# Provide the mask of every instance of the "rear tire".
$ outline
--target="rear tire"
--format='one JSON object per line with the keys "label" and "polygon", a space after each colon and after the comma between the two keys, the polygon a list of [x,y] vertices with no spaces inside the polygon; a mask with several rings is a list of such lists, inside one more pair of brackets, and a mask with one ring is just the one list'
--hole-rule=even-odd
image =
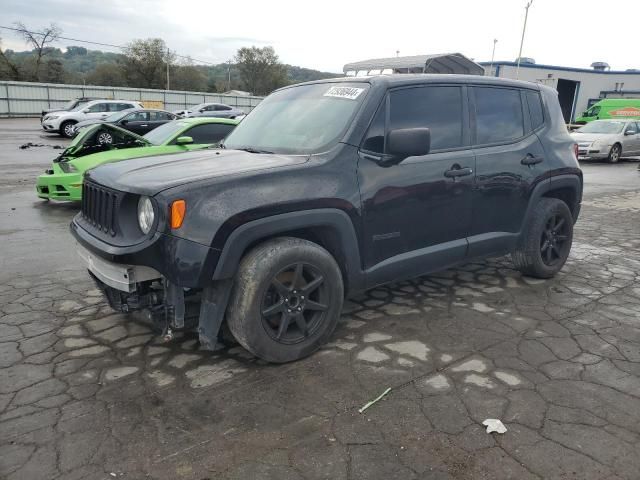
{"label": "rear tire", "polygon": [[323,247],[306,240],[288,237],[282,237],[267,241],[257,246],[244,256],[237,271],[226,317],[230,331],[242,346],[256,356],[269,362],[282,363],[298,360],[311,354],[327,341],[336,327],[343,305],[343,283],[340,270],[334,258]]}
{"label": "rear tire", "polygon": [[64,121],[60,126],[60,135],[66,138],[72,138],[74,135],[73,126],[78,122],[72,121]]}
{"label": "rear tire", "polygon": [[563,201],[552,198],[541,198],[538,203],[533,209],[533,214],[520,241],[519,249],[512,253],[512,259],[516,268],[526,275],[538,278],[550,278],[560,271],[567,259],[571,249],[573,232],[573,218],[568,206]]}
{"label": "rear tire", "polygon": [[617,163],[620,159],[622,151],[621,145],[617,143],[612,146],[607,159],[609,163]]}

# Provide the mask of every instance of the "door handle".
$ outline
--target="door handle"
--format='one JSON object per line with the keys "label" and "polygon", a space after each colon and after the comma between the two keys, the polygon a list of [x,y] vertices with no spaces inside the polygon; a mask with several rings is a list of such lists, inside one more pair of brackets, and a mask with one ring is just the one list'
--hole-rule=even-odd
{"label": "door handle", "polygon": [[473,173],[473,169],[466,167],[468,168],[463,168],[457,167],[459,168],[453,168],[444,172],[444,176],[448,178],[454,178],[471,175]]}
{"label": "door handle", "polygon": [[147,127],[149,125],[147,124],[142,124],[139,126],[143,127]]}
{"label": "door handle", "polygon": [[535,156],[529,153],[522,159],[520,163],[523,165],[531,166],[542,162],[544,159],[543,157]]}

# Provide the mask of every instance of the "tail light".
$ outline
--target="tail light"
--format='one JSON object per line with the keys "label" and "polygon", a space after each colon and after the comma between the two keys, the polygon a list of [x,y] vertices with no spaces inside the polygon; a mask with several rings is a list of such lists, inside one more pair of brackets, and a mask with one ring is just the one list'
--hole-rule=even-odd
{"label": "tail light", "polygon": [[576,160],[578,160],[579,152],[579,148],[577,143],[576,142],[573,146],[574,153]]}

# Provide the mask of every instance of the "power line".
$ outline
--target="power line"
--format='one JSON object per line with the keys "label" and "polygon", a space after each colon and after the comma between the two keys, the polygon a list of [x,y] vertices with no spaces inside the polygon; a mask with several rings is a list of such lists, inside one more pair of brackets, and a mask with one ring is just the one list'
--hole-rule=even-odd
{"label": "power line", "polygon": [[[126,50],[128,48],[126,46],[110,44],[86,40],[72,38],[68,37],[59,36],[55,38],[57,39],[89,44],[117,48],[122,50]],[[18,32],[24,32],[36,35],[44,36],[45,34],[42,32],[38,32],[20,29],[13,27],[9,27],[0,25],[0,29],[3,29]],[[219,64],[197,59],[192,57],[178,54],[174,52],[174,56],[181,58],[188,59],[195,62],[215,66]]]}

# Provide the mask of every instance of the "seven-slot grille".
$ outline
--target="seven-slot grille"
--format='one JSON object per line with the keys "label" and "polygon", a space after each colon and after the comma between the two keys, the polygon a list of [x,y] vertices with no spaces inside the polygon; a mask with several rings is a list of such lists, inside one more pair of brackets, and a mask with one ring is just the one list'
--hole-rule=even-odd
{"label": "seven-slot grille", "polygon": [[115,215],[118,198],[118,194],[115,192],[93,183],[84,181],[82,189],[82,217],[93,226],[98,229],[113,236],[116,234]]}

